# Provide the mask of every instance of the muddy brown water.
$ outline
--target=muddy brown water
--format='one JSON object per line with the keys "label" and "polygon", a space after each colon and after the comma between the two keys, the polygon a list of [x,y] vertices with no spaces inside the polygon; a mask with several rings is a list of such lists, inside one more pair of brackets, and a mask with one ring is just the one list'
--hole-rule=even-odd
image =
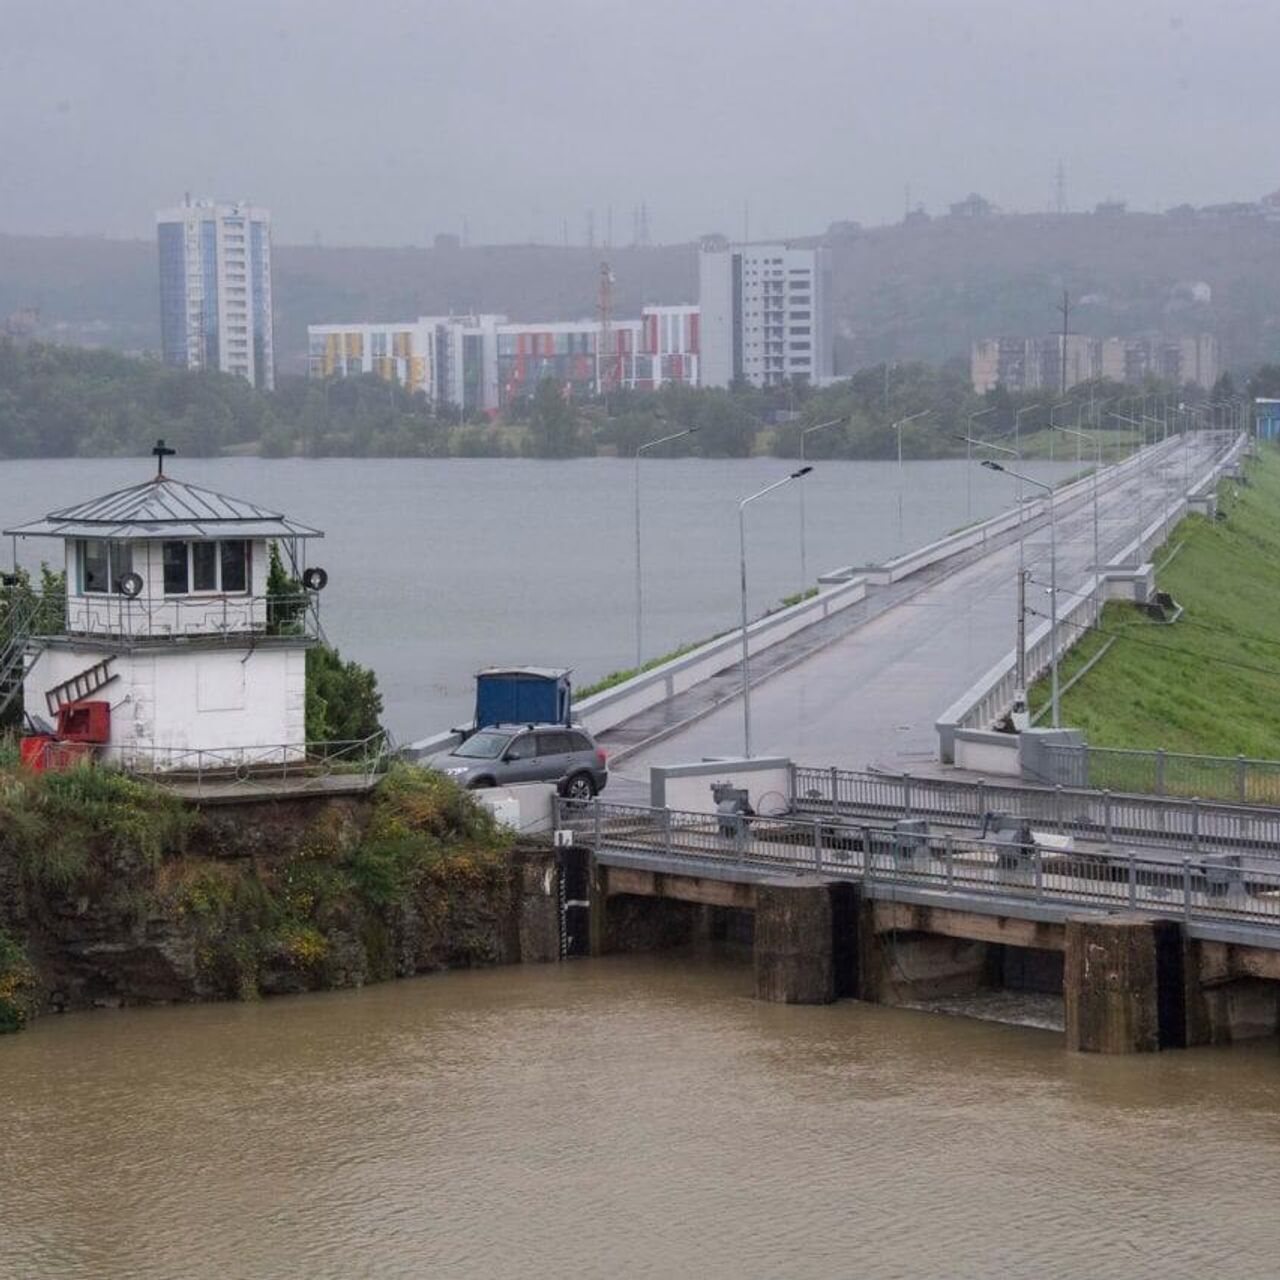
{"label": "muddy brown water", "polygon": [[1054,1032],[847,1003],[825,1008],[776,1007],[753,1001],[750,966],[734,955],[663,955],[440,975],[348,992],[239,1004],[50,1016],[0,1044],[0,1277],[456,1276],[1275,1276],[1280,1239],[1280,1053],[1275,1042],[1118,1059],[1068,1055]]}

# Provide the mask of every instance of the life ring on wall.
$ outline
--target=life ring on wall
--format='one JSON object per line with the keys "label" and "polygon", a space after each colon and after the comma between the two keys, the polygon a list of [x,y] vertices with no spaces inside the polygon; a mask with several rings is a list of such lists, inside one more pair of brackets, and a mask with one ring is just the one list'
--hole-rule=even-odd
{"label": "life ring on wall", "polygon": [[308,591],[317,592],[323,590],[328,581],[328,574],[323,568],[317,567],[305,569],[302,576],[302,584]]}

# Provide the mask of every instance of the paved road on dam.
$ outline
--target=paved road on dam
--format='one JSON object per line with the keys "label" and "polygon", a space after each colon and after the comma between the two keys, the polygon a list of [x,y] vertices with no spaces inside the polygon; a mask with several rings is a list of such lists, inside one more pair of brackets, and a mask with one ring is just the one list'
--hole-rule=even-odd
{"label": "paved road on dam", "polygon": [[[752,689],[753,755],[782,754],[803,762],[862,769],[870,764],[903,771],[937,758],[935,719],[1014,646],[1019,547],[1016,540],[945,576],[786,671]],[[1139,514],[1149,526],[1162,502],[1173,501],[1181,494],[1188,461],[1179,443],[1135,475],[1100,493],[1099,541],[1104,565],[1137,536]],[[618,764],[619,794],[648,777],[648,767],[742,752],[742,701],[737,696],[703,718]],[[1088,491],[1056,513],[1059,600],[1078,589],[1093,569],[1093,505]],[[1023,554],[1031,576],[1027,594],[1029,632],[1049,613],[1050,529],[1046,518],[1024,533]],[[1192,437],[1189,468],[1193,485],[1221,449],[1221,439]]]}

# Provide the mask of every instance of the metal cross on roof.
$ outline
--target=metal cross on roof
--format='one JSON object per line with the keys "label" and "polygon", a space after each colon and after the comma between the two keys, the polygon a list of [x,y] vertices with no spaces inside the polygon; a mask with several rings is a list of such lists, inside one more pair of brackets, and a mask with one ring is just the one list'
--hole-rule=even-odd
{"label": "metal cross on roof", "polygon": [[151,451],[153,455],[157,458],[158,466],[158,475],[163,475],[164,461],[165,457],[175,455],[177,451],[173,448],[167,446],[163,438],[159,438]]}

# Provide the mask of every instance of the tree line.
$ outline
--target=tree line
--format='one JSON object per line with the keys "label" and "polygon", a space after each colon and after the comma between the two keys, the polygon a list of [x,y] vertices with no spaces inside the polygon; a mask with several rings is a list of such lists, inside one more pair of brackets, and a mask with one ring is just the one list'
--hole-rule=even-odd
{"label": "tree line", "polygon": [[[162,435],[189,457],[256,452],[264,456],[561,457],[633,454],[640,445],[666,434],[693,428],[664,451],[712,457],[797,456],[805,428],[831,423],[804,439],[809,458],[888,458],[896,455],[900,429],[904,457],[933,458],[964,455],[963,433],[997,436],[1011,433],[1020,410],[1024,434],[1043,430],[1056,395],[1050,391],[1013,395],[1001,388],[980,396],[972,390],[966,361],[874,366],[822,390],[800,383],[767,389],[740,386],[722,390],[670,385],[655,392],[621,390],[590,400],[571,399],[550,379],[496,417],[431,404],[425,395],[370,375],[320,380],[284,376],[275,391],[258,391],[241,379],[217,372],[193,372],[105,351],[0,338],[0,457],[141,455]],[[1102,380],[1073,388],[1057,423],[1116,433],[1127,431],[1121,417],[1133,417],[1135,388]],[[1199,404],[1236,395],[1229,374],[1211,391],[1152,382],[1137,390]],[[1266,365],[1249,381],[1249,394],[1271,394],[1280,389],[1280,366]]]}

